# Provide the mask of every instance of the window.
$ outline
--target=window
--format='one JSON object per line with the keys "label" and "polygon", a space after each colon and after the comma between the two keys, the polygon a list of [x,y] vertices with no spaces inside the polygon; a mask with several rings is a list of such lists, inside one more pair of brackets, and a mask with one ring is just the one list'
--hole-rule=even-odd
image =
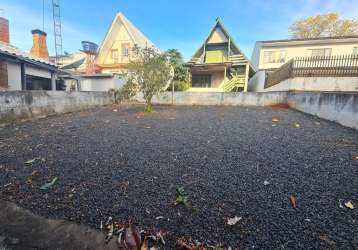
{"label": "window", "polygon": [[353,55],[358,55],[358,47],[354,47],[353,50]]}
{"label": "window", "polygon": [[129,49],[130,45],[127,43],[123,43],[122,46],[122,56],[124,57],[128,57],[129,55]]}
{"label": "window", "polygon": [[330,48],[324,48],[320,49],[311,49],[311,56],[315,57],[316,56],[331,56],[332,49]]}
{"label": "window", "polygon": [[192,87],[203,88],[210,88],[211,86],[211,75],[192,75]]}
{"label": "window", "polygon": [[113,49],[112,51],[111,49],[111,59],[112,59],[114,63],[118,63],[118,50],[117,49]]}
{"label": "window", "polygon": [[286,59],[286,52],[285,50],[282,50],[278,51],[265,51],[264,54],[264,63],[284,63]]}

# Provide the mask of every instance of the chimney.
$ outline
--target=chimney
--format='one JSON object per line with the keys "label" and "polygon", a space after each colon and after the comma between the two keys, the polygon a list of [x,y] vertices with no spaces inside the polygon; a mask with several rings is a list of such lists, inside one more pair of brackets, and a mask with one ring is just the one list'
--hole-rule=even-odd
{"label": "chimney", "polygon": [[0,41],[8,44],[10,43],[9,30],[9,21],[6,19],[2,17],[0,17]]}
{"label": "chimney", "polygon": [[33,40],[33,45],[30,53],[35,56],[40,58],[48,60],[49,59],[49,55],[47,46],[46,41],[47,34],[43,31],[36,29],[37,30],[32,30]]}

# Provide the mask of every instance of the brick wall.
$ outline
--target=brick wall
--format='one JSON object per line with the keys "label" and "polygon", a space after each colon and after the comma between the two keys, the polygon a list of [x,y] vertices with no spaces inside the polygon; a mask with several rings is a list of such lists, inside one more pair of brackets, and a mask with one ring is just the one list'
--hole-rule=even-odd
{"label": "brick wall", "polygon": [[3,42],[8,43],[10,42],[9,31],[9,21],[7,19],[0,17],[0,41]]}
{"label": "brick wall", "polygon": [[32,31],[33,37],[33,45],[30,53],[35,56],[41,58],[48,60],[49,58],[48,47],[47,49],[46,38],[47,34],[45,32],[38,30],[34,30]]}
{"label": "brick wall", "polygon": [[0,61],[0,90],[3,89],[7,89],[8,87],[8,76],[7,65],[6,61]]}

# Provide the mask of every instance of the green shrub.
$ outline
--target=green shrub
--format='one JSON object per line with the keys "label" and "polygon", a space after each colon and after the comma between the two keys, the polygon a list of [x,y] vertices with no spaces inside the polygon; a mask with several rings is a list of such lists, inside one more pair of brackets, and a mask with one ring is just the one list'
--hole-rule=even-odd
{"label": "green shrub", "polygon": [[[174,91],[185,91],[189,89],[189,83],[183,81],[179,81],[175,80],[173,81],[174,85]],[[170,84],[170,85],[167,90],[167,91],[171,91],[172,89],[172,84]]]}
{"label": "green shrub", "polygon": [[125,101],[129,101],[131,98],[131,97],[135,96],[136,92],[133,86],[130,82],[127,82],[119,89],[115,91],[115,99],[116,103],[120,103]]}

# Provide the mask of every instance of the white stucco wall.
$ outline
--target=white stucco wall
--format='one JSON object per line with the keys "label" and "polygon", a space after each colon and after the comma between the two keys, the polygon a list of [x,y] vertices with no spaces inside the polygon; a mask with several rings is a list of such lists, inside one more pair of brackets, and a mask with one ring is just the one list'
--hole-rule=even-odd
{"label": "white stucco wall", "polygon": [[22,86],[21,85],[21,68],[20,64],[13,63],[9,62],[7,62],[8,78],[8,84],[9,90],[13,91],[17,90],[21,90]]}
{"label": "white stucco wall", "polygon": [[266,89],[261,90],[264,92],[279,91],[333,91],[354,92],[358,92],[358,77],[297,77],[295,78],[288,79],[280,83]]}
{"label": "white stucco wall", "polygon": [[265,82],[266,72],[264,71],[259,71],[249,80],[248,87],[248,91],[251,92],[263,92],[264,90],[264,86]]}
{"label": "white stucco wall", "polygon": [[121,88],[124,84],[126,80],[121,76],[115,75],[111,78],[85,78],[80,80],[80,86],[81,91],[94,91],[105,92],[110,90],[111,89],[117,89]]}

